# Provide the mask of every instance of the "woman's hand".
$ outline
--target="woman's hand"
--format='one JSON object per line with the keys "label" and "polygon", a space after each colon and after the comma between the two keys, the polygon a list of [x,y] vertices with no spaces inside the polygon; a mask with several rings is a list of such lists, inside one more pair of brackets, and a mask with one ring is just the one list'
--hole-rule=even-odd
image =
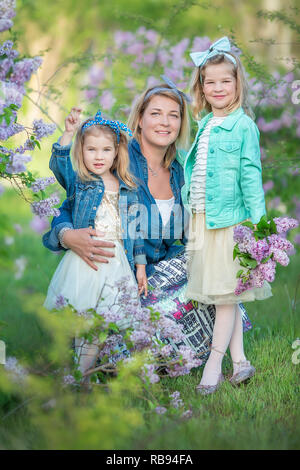
{"label": "woman's hand", "polygon": [[71,142],[73,137],[77,130],[80,125],[80,116],[82,109],[78,107],[73,107],[68,115],[65,120],[65,130],[62,136],[60,141],[60,145],[69,145]]}
{"label": "woman's hand", "polygon": [[104,234],[90,228],[84,228],[80,229],[67,230],[64,234],[63,237],[63,243],[69,248],[73,251],[85,261],[88,265],[96,271],[98,270],[98,267],[93,263],[98,262],[103,263],[107,263],[110,261],[106,258],[110,258],[116,256],[110,251],[106,251],[105,248],[113,248],[115,245],[111,242],[93,239],[92,236],[103,236]]}
{"label": "woman's hand", "polygon": [[138,284],[138,291],[140,296],[144,291],[144,293],[145,297],[147,297],[148,291],[148,285],[146,273],[146,265],[141,265],[137,264],[136,267],[136,277]]}

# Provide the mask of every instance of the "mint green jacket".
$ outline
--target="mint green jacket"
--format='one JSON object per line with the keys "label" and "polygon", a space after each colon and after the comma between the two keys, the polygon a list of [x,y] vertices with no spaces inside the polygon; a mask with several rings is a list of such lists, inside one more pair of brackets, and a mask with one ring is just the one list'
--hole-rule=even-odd
{"label": "mint green jacket", "polygon": [[[214,229],[227,227],[241,222],[250,218],[253,223],[258,223],[262,215],[266,213],[263,187],[262,186],[261,161],[259,141],[259,131],[253,120],[245,114],[243,108],[238,108],[237,110],[229,114],[220,125],[213,128],[210,133],[207,158],[206,181],[205,199],[206,225],[207,229]],[[198,131],[195,139],[189,151],[185,155],[183,151],[177,153],[177,159],[183,165],[185,183],[182,189],[182,201],[187,210],[191,213],[189,205],[190,183],[197,150],[197,142],[209,119],[213,114],[211,113],[198,122]]]}

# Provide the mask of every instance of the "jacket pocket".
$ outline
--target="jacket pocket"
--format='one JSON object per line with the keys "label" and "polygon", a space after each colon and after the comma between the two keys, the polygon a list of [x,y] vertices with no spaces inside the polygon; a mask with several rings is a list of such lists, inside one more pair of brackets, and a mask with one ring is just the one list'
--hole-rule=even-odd
{"label": "jacket pocket", "polygon": [[232,141],[223,141],[223,142],[219,144],[219,152],[221,159],[221,165],[225,170],[228,169],[238,169],[240,165],[240,157],[241,143],[240,141],[236,141],[230,140]]}

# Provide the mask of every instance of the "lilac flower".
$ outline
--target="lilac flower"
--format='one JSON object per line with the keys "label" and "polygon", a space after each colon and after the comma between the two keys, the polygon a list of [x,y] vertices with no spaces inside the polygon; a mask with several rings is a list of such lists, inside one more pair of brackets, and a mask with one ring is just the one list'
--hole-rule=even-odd
{"label": "lilac flower", "polygon": [[277,231],[279,234],[285,232],[294,228],[298,227],[299,223],[296,219],[287,217],[280,217],[278,218],[274,218],[274,221],[276,225],[277,229]]}
{"label": "lilac flower", "polygon": [[100,105],[104,110],[108,110],[111,109],[116,100],[113,96],[110,90],[105,90],[102,94],[99,100]]}
{"label": "lilac flower", "polygon": [[145,32],[145,36],[147,40],[148,40],[151,45],[155,45],[158,39],[158,33],[153,30],[148,30]]}
{"label": "lilac flower", "polygon": [[153,364],[144,364],[143,369],[143,375],[148,378],[151,384],[157,383],[159,380],[159,376],[154,372],[155,370],[155,365]]}
{"label": "lilac flower", "polygon": [[36,215],[31,219],[30,226],[32,230],[39,234],[43,234],[49,227],[49,220],[45,217],[40,217]]}
{"label": "lilac flower", "polygon": [[193,415],[193,414],[192,410],[188,409],[189,410],[184,411],[181,416],[182,419],[190,419]]}
{"label": "lilac flower", "polygon": [[31,162],[31,156],[26,155],[17,153],[11,157],[11,162],[7,164],[6,168],[6,172],[12,174],[16,174],[21,173],[26,171],[26,162],[27,164],[30,160]]}
{"label": "lilac flower", "polygon": [[10,375],[14,381],[20,384],[22,384],[28,375],[28,373],[26,369],[18,363],[18,360],[14,357],[11,356],[6,359],[6,363],[4,364],[4,368]]}
{"label": "lilac flower", "polygon": [[157,414],[162,414],[166,413],[167,409],[166,408],[161,406],[157,406],[154,410]]}
{"label": "lilac flower", "polygon": [[274,182],[271,180],[267,181],[264,185],[263,183],[263,188],[265,193],[272,189],[274,186]]}
{"label": "lilac flower", "polygon": [[98,90],[95,88],[89,88],[85,90],[85,96],[88,101],[93,101],[98,95]]}
{"label": "lilac flower", "polygon": [[4,56],[4,54],[7,58],[14,59],[19,56],[19,52],[13,49],[12,50],[13,45],[13,41],[9,40],[8,40],[4,42],[2,46],[0,46],[0,56]]}
{"label": "lilac flower", "polygon": [[33,58],[26,58],[19,61],[15,63],[14,69],[12,75],[10,76],[10,80],[18,85],[22,85],[30,79],[32,74],[39,68],[42,63],[42,57],[35,57]]}
{"label": "lilac flower", "polygon": [[289,263],[289,258],[288,256],[283,250],[276,248],[271,247],[270,251],[273,253],[273,259],[283,266],[287,266]]}
{"label": "lilac flower", "polygon": [[55,303],[55,308],[59,310],[67,306],[68,304],[68,303],[64,296],[60,294],[60,295],[57,296]]}
{"label": "lilac flower", "polygon": [[33,202],[31,205],[33,213],[41,217],[56,216],[60,214],[59,210],[53,207],[53,206],[58,204],[59,203],[59,199],[57,196],[53,195],[50,197],[37,202]]}
{"label": "lilac flower", "polygon": [[293,248],[293,247],[292,243],[283,237],[283,236],[275,234],[273,234],[267,238],[272,248],[275,248],[287,251]]}
{"label": "lilac flower", "polygon": [[73,375],[69,374],[64,376],[63,377],[63,384],[66,385],[71,385],[76,383],[76,381]]}
{"label": "lilac flower", "polygon": [[41,140],[41,139],[50,135],[54,133],[56,129],[56,125],[54,124],[47,124],[41,119],[39,120],[34,120],[33,123],[33,131],[35,136],[37,140]]}
{"label": "lilac flower", "polygon": [[265,280],[269,282],[273,282],[275,278],[276,264],[276,262],[271,259],[264,263],[259,265],[257,269],[258,269],[261,274],[263,275]]}
{"label": "lilac flower", "polygon": [[35,193],[39,192],[37,191],[42,191],[48,186],[55,183],[56,181],[54,177],[47,177],[45,178],[37,178],[35,182],[31,184],[31,190]]}
{"label": "lilac flower", "polygon": [[252,258],[259,262],[263,259],[269,256],[269,246],[268,242],[264,239],[263,240],[259,240],[255,241],[253,239],[249,248],[249,253],[251,254]]}
{"label": "lilac flower", "polygon": [[103,69],[97,65],[96,64],[92,66],[89,71],[89,79],[91,86],[96,87],[103,81],[105,77],[105,73]]}
{"label": "lilac flower", "polygon": [[237,243],[241,243],[245,241],[245,240],[250,241],[250,240],[252,237],[252,232],[250,228],[246,226],[240,225],[236,225],[238,226],[234,227],[234,233],[233,237],[235,242]]}
{"label": "lilac flower", "polygon": [[183,405],[184,407],[184,403],[183,401],[180,397],[180,393],[179,391],[175,391],[175,392],[169,395],[171,399],[171,403],[170,403],[172,407],[177,408],[177,409],[182,407]]}
{"label": "lilac flower", "polygon": [[0,19],[0,33],[5,31],[9,29],[13,26],[13,22],[11,20],[7,19]]}
{"label": "lilac flower", "polygon": [[23,131],[24,129],[25,128],[21,125],[13,122],[14,118],[13,116],[9,125],[8,125],[2,121],[2,123],[0,126],[0,140],[6,140],[12,136]]}
{"label": "lilac flower", "polygon": [[210,47],[212,43],[210,39],[207,37],[197,37],[197,35],[194,39],[193,44],[191,50],[193,52],[201,52],[206,50]]}

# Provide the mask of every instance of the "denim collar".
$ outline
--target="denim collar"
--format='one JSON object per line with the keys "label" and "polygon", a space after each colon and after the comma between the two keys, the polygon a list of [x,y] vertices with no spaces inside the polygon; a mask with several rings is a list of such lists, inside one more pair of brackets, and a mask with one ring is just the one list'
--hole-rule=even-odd
{"label": "denim collar", "polygon": [[[224,121],[220,124],[217,126],[230,131],[238,120],[243,114],[245,114],[243,109],[244,108],[240,107],[225,117]],[[198,130],[202,130],[205,126],[210,118],[213,117],[213,113],[211,112],[202,119],[202,120],[198,121]]]}

